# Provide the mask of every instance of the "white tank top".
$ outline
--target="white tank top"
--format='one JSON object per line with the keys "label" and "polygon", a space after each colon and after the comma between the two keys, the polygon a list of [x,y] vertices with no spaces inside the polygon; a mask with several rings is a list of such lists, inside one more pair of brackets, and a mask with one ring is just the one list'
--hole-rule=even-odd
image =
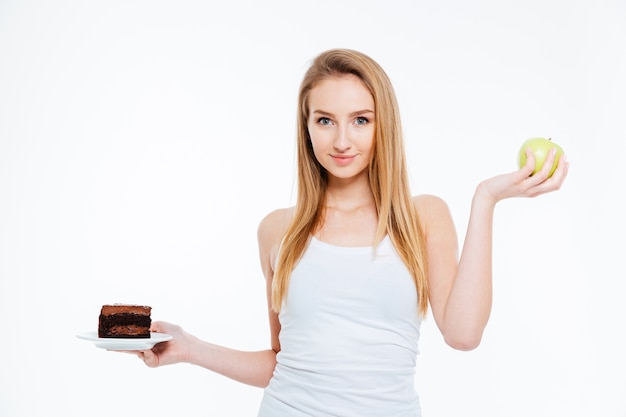
{"label": "white tank top", "polygon": [[281,347],[273,377],[265,390],[258,417],[301,417],[305,416],[326,417],[420,417],[419,398],[414,388],[415,367],[420,324],[416,288],[412,277],[387,236],[377,247],[338,247],[312,238],[308,248],[292,273],[287,296],[279,317],[281,328],[279,336]]}

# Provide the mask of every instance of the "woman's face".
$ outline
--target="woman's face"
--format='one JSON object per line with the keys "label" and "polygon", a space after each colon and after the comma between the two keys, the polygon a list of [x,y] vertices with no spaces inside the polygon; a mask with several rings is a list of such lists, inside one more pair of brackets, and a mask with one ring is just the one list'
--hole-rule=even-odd
{"label": "woman's face", "polygon": [[369,91],[358,77],[351,75],[341,75],[327,78],[317,83],[311,90],[308,97],[309,117],[307,123],[314,153],[316,158],[329,174],[329,180],[337,179],[346,180],[363,176],[367,177],[367,168],[370,160],[373,147],[375,128],[374,100]]}

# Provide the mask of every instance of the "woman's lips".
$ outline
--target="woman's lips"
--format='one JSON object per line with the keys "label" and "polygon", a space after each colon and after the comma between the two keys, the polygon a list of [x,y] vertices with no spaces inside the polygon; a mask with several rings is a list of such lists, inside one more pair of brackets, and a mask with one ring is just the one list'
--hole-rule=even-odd
{"label": "woman's lips", "polygon": [[354,160],[357,155],[333,155],[331,154],[330,156],[337,165],[341,166],[345,166],[349,164]]}

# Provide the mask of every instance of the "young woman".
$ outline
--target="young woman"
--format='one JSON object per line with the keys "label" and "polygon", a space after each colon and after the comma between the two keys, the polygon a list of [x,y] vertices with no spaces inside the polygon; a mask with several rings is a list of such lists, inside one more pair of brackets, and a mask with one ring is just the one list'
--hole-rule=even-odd
{"label": "young woman", "polygon": [[163,322],[154,322],[151,330],[174,335],[174,339],[137,354],[151,367],[180,362],[193,363],[247,384],[266,388],[258,416],[268,417],[329,416],[420,416],[419,398],[413,387],[420,323],[430,303],[430,311],[446,342],[455,349],[470,350],[479,344],[490,314],[492,294],[492,223],[495,204],[504,198],[540,195],[560,188],[567,174],[568,164],[562,156],[552,177],[547,176],[556,156],[551,153],[542,170],[533,176],[534,156],[528,149],[526,165],[518,171],[490,178],[476,186],[465,241],[459,257],[456,231],[446,204],[434,195],[410,196],[398,107],[391,83],[379,64],[363,54],[352,50],[330,50],[316,57],[304,78],[299,92],[298,141],[298,195],[295,207],[277,210],[264,217],[258,228],[260,260],[266,280],[272,348],[256,352],[244,352],[207,343],[185,332],[181,327]]}

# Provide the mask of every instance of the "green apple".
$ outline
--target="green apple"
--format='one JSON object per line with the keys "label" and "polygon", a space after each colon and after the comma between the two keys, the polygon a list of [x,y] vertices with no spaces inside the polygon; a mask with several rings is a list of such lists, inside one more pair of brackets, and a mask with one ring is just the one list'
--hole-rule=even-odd
{"label": "green apple", "polygon": [[530,147],[535,158],[535,168],[531,175],[531,176],[540,171],[551,149],[556,148],[556,154],[554,163],[549,173],[548,177],[551,177],[556,169],[560,156],[564,154],[563,150],[560,146],[548,139],[536,137],[537,138],[531,138],[525,141],[521,147],[519,153],[519,168],[523,167],[526,163],[527,158],[526,155],[526,149]]}

